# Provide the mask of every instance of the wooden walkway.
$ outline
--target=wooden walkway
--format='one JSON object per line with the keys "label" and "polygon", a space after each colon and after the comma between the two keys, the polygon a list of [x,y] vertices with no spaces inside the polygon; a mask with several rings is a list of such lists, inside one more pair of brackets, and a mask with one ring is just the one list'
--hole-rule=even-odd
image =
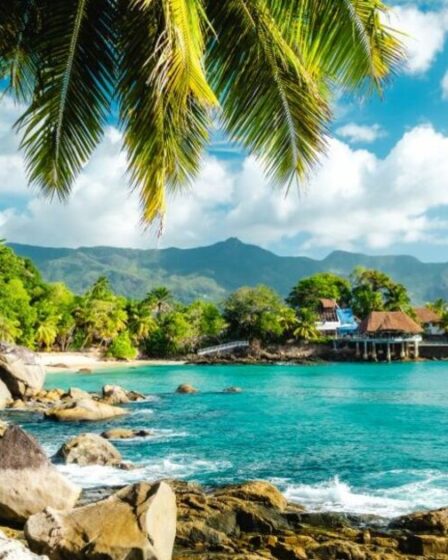
{"label": "wooden walkway", "polygon": [[234,341],[232,342],[226,343],[219,345],[204,348],[197,351],[197,354],[201,356],[216,354],[230,352],[235,349],[244,348],[249,347],[249,341]]}

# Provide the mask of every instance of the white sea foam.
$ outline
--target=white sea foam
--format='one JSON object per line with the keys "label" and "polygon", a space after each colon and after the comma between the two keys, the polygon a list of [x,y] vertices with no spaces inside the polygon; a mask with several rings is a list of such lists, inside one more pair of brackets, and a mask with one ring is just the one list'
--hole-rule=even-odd
{"label": "white sea foam", "polygon": [[359,514],[372,514],[390,518],[421,509],[434,509],[446,506],[448,499],[448,473],[438,473],[431,471],[421,471],[415,473],[419,480],[390,488],[373,490],[356,490],[336,477],[329,481],[314,485],[282,483],[285,495],[289,500],[303,504],[311,511],[335,511]]}
{"label": "white sea foam", "polygon": [[111,486],[138,482],[143,480],[152,481],[167,478],[173,478],[180,479],[193,477],[198,474],[205,475],[217,472],[232,465],[223,461],[215,462],[197,459],[186,456],[173,455],[166,458],[145,463],[137,464],[135,468],[128,471],[104,466],[91,466],[81,467],[77,465],[57,465],[58,470],[75,483],[85,488],[100,486]]}

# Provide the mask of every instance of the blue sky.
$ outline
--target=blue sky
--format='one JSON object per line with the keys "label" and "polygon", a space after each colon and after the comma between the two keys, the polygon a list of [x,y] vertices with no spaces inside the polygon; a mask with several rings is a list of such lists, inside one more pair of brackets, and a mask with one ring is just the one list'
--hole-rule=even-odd
{"label": "blue sky", "polygon": [[255,161],[227,142],[219,132],[204,158],[203,171],[191,191],[170,201],[162,239],[157,239],[153,231],[143,231],[139,225],[138,199],[128,191],[124,174],[126,161],[120,150],[120,134],[111,126],[93,159],[83,172],[68,204],[51,203],[27,188],[22,156],[10,127],[20,111],[6,98],[0,105],[0,236],[12,241],[53,246],[106,245],[139,247],[170,246],[189,247],[208,244],[233,236],[283,254],[321,257],[336,249],[377,254],[412,254],[426,261],[448,261],[448,1],[395,1],[390,22],[406,31],[409,56],[407,67],[391,81],[382,98],[360,99],[351,95],[336,99],[328,152],[301,193],[292,192],[287,198],[270,188]]}

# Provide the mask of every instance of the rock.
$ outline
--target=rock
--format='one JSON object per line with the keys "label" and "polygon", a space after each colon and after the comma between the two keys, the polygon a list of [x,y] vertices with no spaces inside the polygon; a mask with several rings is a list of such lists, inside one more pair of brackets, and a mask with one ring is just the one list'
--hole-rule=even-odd
{"label": "rock", "polygon": [[28,349],[0,342],[0,378],[7,387],[14,398],[22,398],[26,395],[28,390],[39,390],[43,387],[45,379],[45,369],[40,363],[36,355]]}
{"label": "rock", "polygon": [[21,399],[17,399],[15,400],[14,400],[10,407],[11,408],[17,410],[24,410],[27,408],[25,402]]}
{"label": "rock", "polygon": [[48,554],[52,560],[84,560],[88,558],[106,560],[121,560],[134,558],[144,560],[171,560],[176,530],[176,505],[174,493],[166,483],[162,482],[154,485],[141,483],[126,487],[103,501],[66,512],[58,512],[51,508],[30,517],[25,526],[25,537],[32,551],[41,554]]}
{"label": "rock", "polygon": [[92,465],[97,465],[118,466],[122,461],[122,457],[119,451],[109,442],[99,435],[91,433],[82,434],[72,438],[62,445],[55,456],[62,460],[67,464],[77,464],[81,466]]}
{"label": "rock", "polygon": [[217,497],[221,497],[224,496],[237,498],[244,501],[259,503],[279,510],[284,511],[287,505],[287,500],[277,488],[268,482],[262,481],[251,481],[238,485],[226,486],[218,490],[213,494]]}
{"label": "rock", "polygon": [[38,443],[18,426],[9,426],[0,438],[0,519],[16,522],[23,522],[31,515],[41,511],[48,506],[63,510],[72,508],[80,495],[80,489],[64,478],[49,461]]}
{"label": "rock", "polygon": [[130,400],[127,395],[127,392],[121,387],[117,385],[104,385],[102,391],[104,401],[108,403],[113,405],[122,404],[126,404],[130,402]]}
{"label": "rock", "polygon": [[100,436],[106,439],[111,439],[118,440],[123,439],[144,438],[153,435],[153,432],[149,430],[136,430],[124,428],[116,428],[105,431]]}
{"label": "rock", "polygon": [[181,394],[193,394],[198,392],[198,390],[192,386],[187,384],[180,384],[176,390],[176,393]]}
{"label": "rock", "polygon": [[86,391],[80,389],[75,387],[71,387],[62,397],[63,398],[68,398],[77,401],[87,399],[91,399],[92,395]]}
{"label": "rock", "polygon": [[432,558],[438,555],[448,555],[448,538],[439,536],[429,535],[412,535],[402,541],[400,548],[404,553],[418,556],[422,556],[425,558]]}
{"label": "rock", "polygon": [[94,371],[90,368],[86,367],[83,367],[78,369],[78,373],[91,373]]}
{"label": "rock", "polygon": [[0,560],[48,560],[48,556],[39,556],[33,553],[23,545],[19,540],[7,538],[0,530]]}
{"label": "rock", "polygon": [[410,532],[419,534],[448,535],[448,508],[443,508],[438,510],[426,512],[418,512],[397,518],[390,523],[390,528],[410,531]]}
{"label": "rock", "polygon": [[223,390],[224,393],[241,393],[242,391],[243,390],[239,387],[231,386],[232,387],[228,387]]}
{"label": "rock", "polygon": [[0,380],[0,410],[1,410],[7,407],[12,401],[12,396],[8,388],[4,382]]}
{"label": "rock", "polygon": [[91,399],[83,399],[67,405],[53,408],[45,413],[45,418],[58,421],[95,421],[104,420],[125,415],[127,414],[127,411],[121,408],[98,402]]}
{"label": "rock", "polygon": [[126,392],[128,399],[133,402],[139,401],[143,401],[146,399],[145,395],[142,394],[132,390]]}

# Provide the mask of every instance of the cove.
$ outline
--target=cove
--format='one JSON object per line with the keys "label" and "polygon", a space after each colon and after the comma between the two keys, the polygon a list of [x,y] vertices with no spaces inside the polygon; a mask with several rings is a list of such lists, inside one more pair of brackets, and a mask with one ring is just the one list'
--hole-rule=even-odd
{"label": "cove", "polygon": [[[419,509],[445,506],[448,500],[448,368],[442,361],[387,364],[327,364],[311,366],[149,366],[108,370],[92,374],[57,373],[48,376],[46,386],[100,391],[107,382],[150,395],[145,402],[128,405],[130,415],[113,421],[90,424],[61,424],[44,421],[36,415],[17,413],[17,420],[41,442],[49,453],[53,453],[69,436],[84,432],[99,432],[111,427],[133,427],[153,430],[153,435],[143,440],[114,442],[127,460],[136,464],[136,470],[121,471],[105,467],[60,466],[65,473],[83,486],[110,485],[145,479],[182,478],[211,486],[253,479],[267,479],[278,485],[289,499],[302,503],[311,509],[368,513],[389,517]],[[174,391],[181,382],[194,385],[200,392],[194,395],[177,395]],[[221,392],[228,386],[240,386],[243,393],[229,394]]]}

